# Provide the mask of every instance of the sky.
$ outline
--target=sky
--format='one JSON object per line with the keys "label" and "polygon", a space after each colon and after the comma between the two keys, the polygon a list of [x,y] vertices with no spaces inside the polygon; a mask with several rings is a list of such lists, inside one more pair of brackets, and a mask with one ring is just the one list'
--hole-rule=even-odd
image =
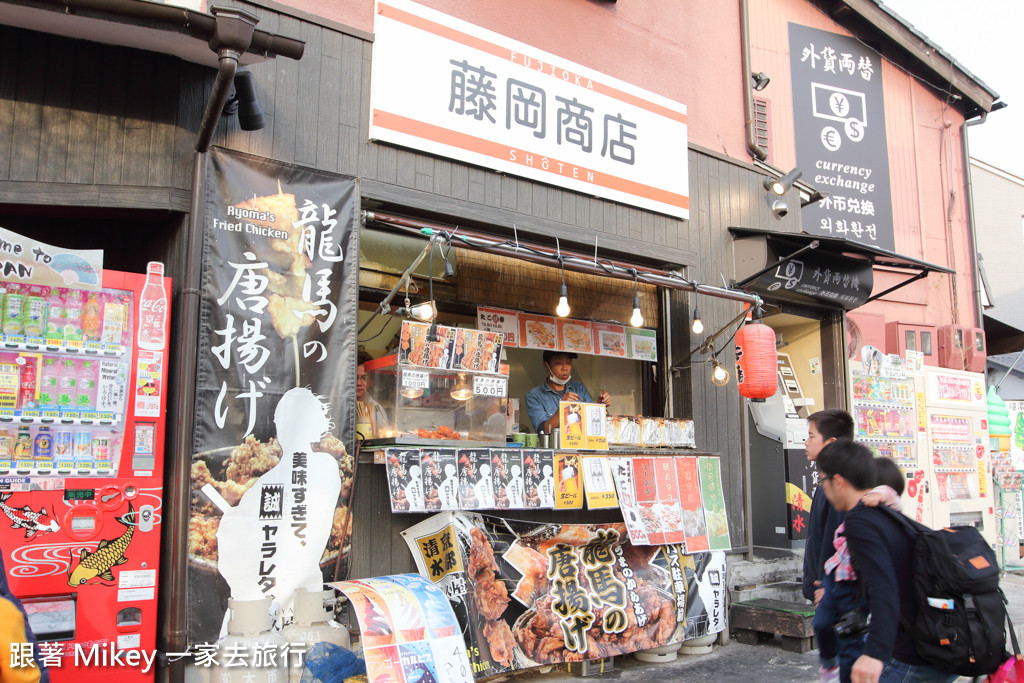
{"label": "sky", "polygon": [[885,5],[939,47],[974,77],[999,94],[999,99],[1009,104],[1006,108],[990,114],[985,123],[968,127],[968,143],[971,156],[1024,179],[1024,71],[1018,47],[1021,27],[1024,23],[1024,0],[883,0]]}

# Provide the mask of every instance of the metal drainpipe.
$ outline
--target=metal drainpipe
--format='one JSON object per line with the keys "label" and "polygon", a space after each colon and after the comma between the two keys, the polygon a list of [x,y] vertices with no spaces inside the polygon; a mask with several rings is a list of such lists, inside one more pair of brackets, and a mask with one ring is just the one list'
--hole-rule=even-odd
{"label": "metal drainpipe", "polygon": [[[169,556],[167,577],[168,585],[164,623],[169,652],[184,652],[188,644],[187,621],[187,548],[190,506],[190,473],[193,446],[195,378],[197,363],[196,341],[198,337],[201,296],[202,224],[206,153],[237,68],[238,57],[249,47],[258,17],[240,9],[215,7],[210,10],[217,19],[216,31],[208,43],[220,58],[220,68],[204,114],[197,141],[192,184],[192,201],[186,245],[185,271],[181,283],[181,333],[178,341],[179,377],[176,409],[178,417],[175,432],[172,472],[167,496],[170,531],[164,547]],[[184,682],[186,670],[184,659],[170,665],[169,678],[174,683]]]}
{"label": "metal drainpipe", "polygon": [[746,148],[757,159],[763,161],[767,159],[768,153],[757,144],[753,106],[753,98],[750,77],[752,71],[750,63],[748,0],[740,0],[741,45],[742,79],[744,86],[744,109],[746,136]]}
{"label": "metal drainpipe", "polygon": [[965,121],[961,128],[965,185],[967,222],[972,249],[971,269],[972,277],[972,294],[975,307],[976,327],[983,328],[983,310],[980,294],[980,278],[977,266],[977,260],[978,252],[975,223],[972,178],[967,130],[969,126],[983,124],[987,119],[988,112],[983,112],[979,118]]}

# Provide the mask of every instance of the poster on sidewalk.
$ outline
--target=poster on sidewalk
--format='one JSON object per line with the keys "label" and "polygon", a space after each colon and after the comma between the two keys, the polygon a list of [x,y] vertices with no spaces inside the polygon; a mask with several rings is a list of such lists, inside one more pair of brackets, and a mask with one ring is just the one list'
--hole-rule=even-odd
{"label": "poster on sidewalk", "polygon": [[347,575],[351,522],[349,506],[353,486],[354,400],[358,282],[359,191],[354,179],[215,148],[207,155],[202,215],[203,243],[195,400],[188,564],[186,587],[186,628],[190,644],[217,641],[227,598],[278,600],[284,618],[290,614],[292,595],[299,586],[319,590],[327,578]]}
{"label": "poster on sidewalk", "polygon": [[440,588],[450,601],[464,635],[472,671],[478,680],[511,671],[564,662],[607,657],[680,642],[686,637],[718,632],[725,628],[725,552],[688,556],[681,545],[642,547],[630,544],[623,524],[548,524],[511,520],[473,513],[451,512],[437,514],[402,532],[421,574]]}

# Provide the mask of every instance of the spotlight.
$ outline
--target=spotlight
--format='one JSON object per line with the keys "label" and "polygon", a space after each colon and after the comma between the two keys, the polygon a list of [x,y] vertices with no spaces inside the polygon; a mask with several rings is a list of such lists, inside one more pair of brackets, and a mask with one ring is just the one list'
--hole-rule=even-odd
{"label": "spotlight", "polygon": [[234,78],[234,86],[235,92],[224,105],[223,113],[227,115],[238,114],[239,124],[242,130],[250,131],[262,129],[265,124],[263,111],[259,103],[252,74],[247,71],[238,71]]}
{"label": "spotlight", "polygon": [[769,84],[770,80],[767,74],[763,72],[753,73],[752,72],[751,77],[753,81],[753,89],[756,91],[761,91]]}
{"label": "spotlight", "polygon": [[720,387],[724,387],[729,383],[730,377],[730,373],[721,365],[716,356],[713,360],[713,367],[711,380],[714,385]]}
{"label": "spotlight", "polygon": [[641,312],[638,291],[638,273],[636,269],[633,269],[634,281],[635,290],[634,288],[633,310],[630,322],[631,326],[636,327],[642,327],[644,323],[644,319]]}
{"label": "spotlight", "polygon": [[410,306],[407,298],[405,307],[399,308],[396,312],[397,315],[405,315],[423,322],[431,322],[436,315],[436,305],[431,301],[423,302]]}
{"label": "spotlight", "polygon": [[802,172],[797,168],[793,168],[791,171],[780,178],[769,178],[764,181],[763,185],[765,189],[781,196],[785,194],[792,188],[794,182],[802,176]]}
{"label": "spotlight", "polygon": [[782,219],[788,214],[789,210],[788,204],[782,199],[773,199],[770,204],[773,215],[777,219]]}
{"label": "spotlight", "polygon": [[692,332],[695,334],[700,334],[704,331],[704,326],[699,311],[699,307],[695,306],[694,310],[692,326]]}

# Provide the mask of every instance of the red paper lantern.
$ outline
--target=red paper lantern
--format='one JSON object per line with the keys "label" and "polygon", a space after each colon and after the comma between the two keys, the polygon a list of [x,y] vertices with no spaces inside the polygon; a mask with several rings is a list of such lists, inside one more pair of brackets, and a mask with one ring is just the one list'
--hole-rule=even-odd
{"label": "red paper lantern", "polygon": [[740,328],[735,335],[735,345],[737,372],[737,384],[741,395],[756,401],[761,401],[774,395],[777,389],[777,357],[775,332],[772,328],[756,320]]}

